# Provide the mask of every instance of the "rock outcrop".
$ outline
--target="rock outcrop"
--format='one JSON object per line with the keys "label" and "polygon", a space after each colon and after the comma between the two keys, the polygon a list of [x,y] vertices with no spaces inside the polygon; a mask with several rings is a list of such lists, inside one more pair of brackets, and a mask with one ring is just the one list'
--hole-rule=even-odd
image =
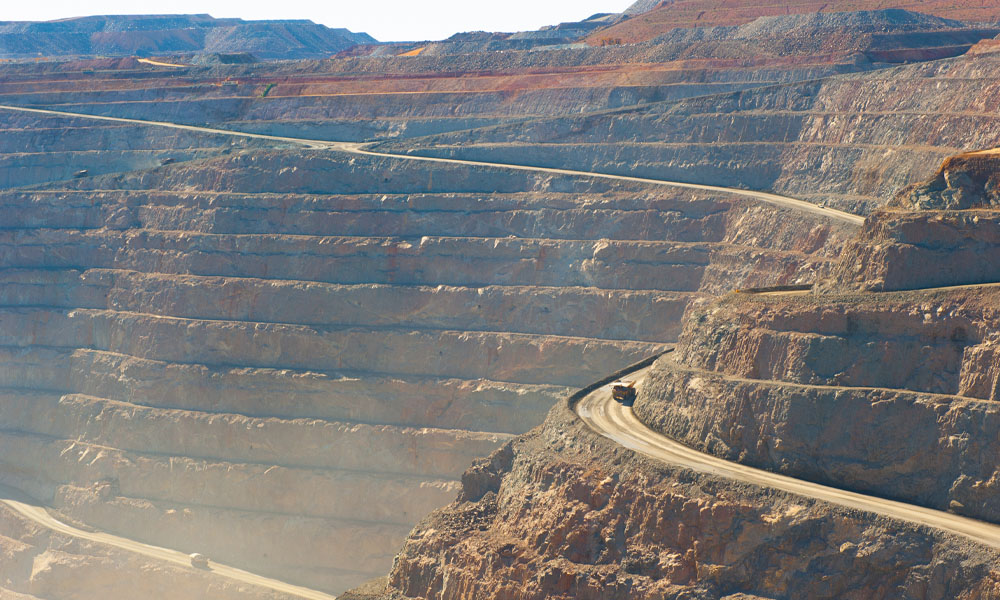
{"label": "rock outcrop", "polygon": [[589,431],[564,405],[555,407],[542,427],[516,440],[468,473],[459,500],[429,516],[414,529],[396,560],[382,597],[455,599],[628,598],[915,598],[979,598],[998,594],[997,554],[928,530],[748,486],[742,486],[643,460],[624,448]]}
{"label": "rock outcrop", "polygon": [[996,186],[996,175],[1000,156],[991,150],[950,157],[930,180],[903,189],[886,208],[871,215],[857,238],[846,245],[845,256],[833,277],[821,284],[823,289],[856,289],[876,291],[904,290],[979,284],[1000,283],[1000,209]]}
{"label": "rock outcrop", "polygon": [[[293,148],[294,144],[209,135],[140,125],[86,120],[6,112],[13,136],[6,150],[12,155],[16,138],[66,154],[89,152],[91,143],[156,147],[154,165],[110,162],[79,177],[66,174],[13,169],[0,203],[6,218],[0,231],[0,413],[0,478],[91,526],[133,538],[211,557],[252,571],[335,593],[388,570],[393,554],[419,517],[453,499],[466,464],[536,425],[554,402],[599,373],[659,352],[678,336],[680,317],[691,303],[733,287],[809,281],[824,274],[852,228],[727,195],[642,186],[616,186],[594,179],[416,162]],[[212,98],[231,99],[225,85],[173,89],[191,70],[168,77],[145,71],[140,85],[121,86],[120,72],[90,92],[71,92],[79,110],[148,117],[157,97],[174,96],[194,123],[227,117],[212,110]],[[18,66],[26,80],[3,82],[11,96],[45,102],[59,98],[59,73]],[[174,146],[204,147],[205,155],[181,155]],[[186,104],[185,93],[208,100]]]}
{"label": "rock outcrop", "polygon": [[636,411],[645,422],[676,439],[713,454],[806,479],[1000,522],[994,490],[1000,469],[996,445],[1000,395],[997,340],[999,275],[991,260],[997,249],[998,224],[989,199],[992,152],[949,159],[935,178],[900,193],[893,206],[870,215],[858,237],[847,245],[839,268],[811,295],[736,294],[690,314],[675,354],[662,360],[637,402]]}

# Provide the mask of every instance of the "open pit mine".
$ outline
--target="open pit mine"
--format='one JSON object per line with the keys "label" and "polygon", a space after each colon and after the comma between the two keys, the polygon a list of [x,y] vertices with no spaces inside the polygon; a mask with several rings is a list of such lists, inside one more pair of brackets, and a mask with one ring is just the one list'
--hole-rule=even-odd
{"label": "open pit mine", "polygon": [[639,0],[630,10],[520,33],[466,33],[442,41],[378,43],[367,35],[301,21],[247,21],[196,15],[82,18],[50,23],[0,23],[0,496],[0,600],[473,599],[1000,599],[1000,151],[1000,24],[1000,3],[885,2],[872,12],[849,0],[770,7]]}

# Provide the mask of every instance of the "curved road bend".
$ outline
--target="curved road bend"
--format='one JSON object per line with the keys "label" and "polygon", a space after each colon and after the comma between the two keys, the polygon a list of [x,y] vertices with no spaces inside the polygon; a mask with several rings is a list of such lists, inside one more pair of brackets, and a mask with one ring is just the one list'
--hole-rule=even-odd
{"label": "curved road bend", "polygon": [[[136,553],[158,560],[193,569],[188,555],[178,551],[146,544],[129,539],[109,534],[82,530],[65,523],[55,518],[43,507],[24,501],[22,494],[0,485],[0,502],[13,510],[21,516],[42,526],[62,534],[98,543],[105,544]],[[274,590],[278,592],[311,600],[335,600],[334,596],[318,591],[258,575],[211,561],[208,571],[214,574],[232,579],[240,582]]]}
{"label": "curved road bend", "polygon": [[[623,406],[611,398],[610,384],[596,390],[580,400],[574,409],[584,422],[596,432],[624,446],[649,457],[696,471],[756,485],[773,488],[853,509],[866,511],[963,536],[979,543],[995,548],[1000,548],[1000,526],[940,511],[808,482],[720,459],[685,446],[650,429],[637,418],[630,407]],[[651,366],[622,377],[626,380],[637,380],[640,389]]]}
{"label": "curved road bend", "polygon": [[[649,430],[628,411],[610,399],[610,393],[605,386],[579,402],[576,409],[588,424],[601,433],[633,449],[663,460],[679,463],[694,469],[754,482],[926,524],[955,522],[954,528],[942,527],[972,537],[983,534],[983,524],[951,515],[828,488],[722,461],[687,448]],[[358,143],[276,136],[163,122],[4,105],[0,109],[13,111],[161,127],[228,136],[297,144],[309,148],[407,160],[497,168],[666,186],[734,194],[771,204],[857,225],[864,223],[863,217],[796,199],[765,192],[620,175],[499,163],[367,151]],[[63,534],[106,544],[184,566],[190,566],[189,557],[182,553],[107,534],[83,531],[55,519],[43,508],[11,498],[0,498],[2,502],[26,518]],[[330,600],[332,596],[214,563],[212,571],[223,576],[311,599]],[[1000,527],[996,530],[988,543],[1000,546]]]}
{"label": "curved road bend", "polygon": [[229,136],[298,144],[313,149],[324,149],[355,154],[398,159],[468,166],[476,166],[610,180],[734,194],[781,207],[796,210],[858,226],[864,223],[864,217],[796,199],[771,193],[742,189],[603,173],[502,163],[369,151],[360,143],[309,139],[258,134],[156,121],[93,115],[44,109],[29,108],[0,104],[0,109],[49,115],[100,120],[170,128]]}

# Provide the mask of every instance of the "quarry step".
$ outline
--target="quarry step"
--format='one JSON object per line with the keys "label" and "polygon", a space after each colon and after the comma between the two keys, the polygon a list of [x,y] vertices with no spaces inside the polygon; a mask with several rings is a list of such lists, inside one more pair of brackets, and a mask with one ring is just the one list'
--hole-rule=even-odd
{"label": "quarry step", "polygon": [[[208,461],[235,461],[275,467],[325,469],[382,473],[404,476],[408,473],[418,473],[425,479],[428,475],[449,476],[461,468],[466,456],[495,446],[512,436],[499,433],[376,425],[308,419],[257,418],[236,414],[150,407],[78,394],[42,397],[33,394],[24,399],[0,389],[0,400],[5,410],[18,417],[23,431],[55,438],[67,438],[77,431],[76,441],[97,446],[167,456],[175,456]],[[416,457],[408,454],[407,446],[417,439],[426,447],[426,456]],[[355,448],[371,444],[368,459],[372,467],[359,466],[366,460]],[[137,417],[148,418],[148,423],[138,424]]]}
{"label": "quarry step", "polygon": [[[366,372],[329,372],[264,369],[246,367],[216,368],[196,363],[179,364],[141,359],[123,354],[84,349],[19,348],[0,345],[0,385],[8,388],[50,390],[61,393],[79,392],[152,407],[230,413],[263,418],[269,417],[319,419],[374,425],[418,426],[512,433],[522,433],[533,426],[551,406],[573,388],[546,384],[535,385],[482,379],[428,378],[396,376]],[[456,396],[473,398],[479,408],[474,412],[453,401]],[[234,381],[254,382],[252,386],[233,386]],[[408,399],[401,409],[397,399]]]}
{"label": "quarry step", "polygon": [[[151,360],[224,366],[328,371],[332,370],[365,371],[376,373],[467,378],[486,378],[532,383],[571,385],[585,377],[590,364],[616,362],[626,357],[652,355],[661,343],[536,335],[504,332],[422,331],[409,328],[341,328],[199,320],[91,309],[60,311],[37,309],[4,309],[0,314],[18,320],[0,334],[1,345],[26,346],[36,345],[57,348],[88,348],[117,352]],[[144,342],[149,336],[170,338],[184,331],[176,344],[151,347]],[[382,355],[377,349],[392,344],[398,351]],[[563,362],[568,352],[577,357],[572,363]],[[560,340],[559,346],[551,346],[554,339]]]}
{"label": "quarry step", "polygon": [[567,288],[515,286],[460,287],[456,286],[344,285],[296,281],[153,274],[111,269],[65,270],[0,270],[0,308],[106,309],[168,317],[324,327],[331,326],[406,327],[418,330],[508,331],[517,333],[578,336],[597,339],[670,340],[678,334],[673,323],[690,301],[704,296],[686,292],[610,291],[597,288]]}

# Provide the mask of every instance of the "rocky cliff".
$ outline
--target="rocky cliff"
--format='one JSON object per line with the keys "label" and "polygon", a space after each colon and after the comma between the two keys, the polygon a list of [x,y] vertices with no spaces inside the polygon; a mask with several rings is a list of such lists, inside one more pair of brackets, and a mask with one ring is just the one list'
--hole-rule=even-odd
{"label": "rocky cliff", "polygon": [[[385,588],[367,598],[987,598],[999,594],[996,550],[908,525],[642,459],[623,442],[597,436],[566,405],[556,405],[542,425],[467,470],[458,499],[417,525],[398,556]],[[833,288],[816,291],[738,292],[690,309],[675,352],[660,357],[643,383],[634,409],[638,417],[667,436],[711,454],[804,479],[999,522],[1000,505],[996,504],[998,407],[996,361],[997,287],[877,293]],[[878,214],[870,217],[857,239],[866,240]],[[900,211],[917,220],[911,231],[936,220]],[[841,258],[845,267],[859,262],[850,251]],[[924,233],[933,240],[941,230],[931,227]],[[904,242],[885,237],[885,246]]]}
{"label": "rocky cliff", "polygon": [[648,392],[637,402],[637,414],[646,422],[685,443],[720,456],[815,481],[963,513],[993,521],[1000,519],[992,490],[998,466],[993,458],[996,434],[995,347],[996,293],[970,291],[959,293],[881,295],[870,299],[824,295],[791,301],[774,298],[735,298],[694,316],[683,335],[678,356],[661,361]]}
{"label": "rocky cliff", "polygon": [[[390,581],[397,592],[421,597],[660,597],[989,597],[996,594],[995,555],[928,531],[651,464],[588,433],[561,407],[523,439],[569,391],[679,341],[678,363],[661,362],[638,408],[666,430],[673,418],[696,445],[699,427],[711,429],[709,450],[796,474],[876,490],[911,485],[910,499],[986,517],[992,514],[991,428],[995,395],[995,295],[987,291],[951,296],[909,293],[873,299],[842,289],[832,297],[735,297],[709,304],[735,288],[845,280],[836,267],[853,227],[729,194],[610,182],[593,178],[345,154],[284,141],[2,110],[4,179],[0,199],[0,478],[85,524],[335,593],[386,571],[402,544]],[[753,28],[629,47],[167,67],[126,60],[4,65],[0,103],[319,139],[408,141],[389,148],[514,163],[523,162],[782,190],[860,212],[883,205],[898,187],[930,174],[944,156],[992,137],[995,60],[989,53],[889,69],[886,61],[952,57],[993,30],[909,16],[913,24],[829,54],[817,29],[791,40],[775,24],[754,25],[768,42],[752,57]],[[830,452],[837,440],[782,416],[811,414],[846,405],[861,456]],[[922,462],[906,457],[913,445],[877,452],[884,423],[917,428]],[[31,594],[31,574],[22,569],[4,588]],[[499,448],[501,452],[460,479],[468,463]],[[423,515],[455,498],[461,498],[407,535]],[[727,419],[756,425],[722,431]],[[668,411],[701,402],[691,416]],[[657,404],[676,391],[677,405]]]}
{"label": "rocky cliff", "polygon": [[[642,359],[678,337],[680,317],[691,303],[737,286],[808,281],[825,274],[852,228],[725,194],[609,184],[595,179],[421,163],[294,148],[295,144],[5,111],[9,131],[45,153],[87,154],[96,143],[152,150],[152,165],[107,162],[74,179],[78,162],[59,174],[34,167],[12,171],[2,196],[0,345],[1,479],[90,526],[186,552],[198,551],[243,568],[334,593],[383,572],[418,518],[453,499],[466,464],[538,424],[553,403],[597,373]],[[227,118],[211,101],[231,97],[227,86],[194,84],[191,71],[168,76],[142,67],[133,79],[115,71],[93,85],[86,102],[60,108],[149,117],[157,105],[169,116],[180,105],[193,123]],[[5,86],[12,100],[84,99],[65,81],[88,74],[17,66]],[[205,149],[205,155],[181,152],[184,145]]]}
{"label": "rocky cliff", "polygon": [[466,598],[716,598],[988,598],[999,593],[996,553],[921,528],[749,486],[735,486],[726,481],[638,458],[629,450],[591,432],[562,404],[552,410],[544,426],[502,448],[488,460],[477,462],[464,476],[462,492],[454,503],[432,514],[416,527],[398,555],[382,597],[455,599]]}
{"label": "rocky cliff", "polygon": [[996,190],[997,154],[991,150],[964,154],[947,159],[930,180],[904,188],[884,209],[870,216],[859,236],[847,245],[845,256],[834,277],[821,285],[827,289],[847,288],[879,291],[993,283],[1000,282],[997,258],[1000,247]]}
{"label": "rocky cliff", "polygon": [[[693,98],[646,99],[633,109],[538,118],[529,122],[434,135],[414,142],[426,145],[423,153],[479,159],[498,156],[508,161],[605,171],[772,190],[863,214],[887,204],[901,188],[931,177],[943,160],[957,153],[995,146],[998,129],[991,100],[996,83],[997,53],[977,53],[939,61],[920,56],[912,40],[903,46],[914,52],[902,61],[920,63],[885,69],[879,54],[892,48],[879,42],[864,51],[869,58],[849,69],[873,71],[818,77],[806,75],[806,65],[842,63],[807,46],[834,33],[856,39],[865,37],[848,26],[841,30],[833,18],[808,35],[788,38],[760,25],[745,25],[724,36],[728,45],[738,44],[741,31],[758,31],[764,40],[773,39],[778,53],[787,58],[760,58],[766,49],[736,61],[745,75],[756,71],[769,83],[739,91],[701,94]],[[784,73],[797,72],[804,80],[778,80],[773,74],[780,64]],[[693,38],[692,33],[675,33],[679,40]],[[725,70],[718,66],[710,71],[715,78]],[[887,19],[884,24],[890,33],[894,28]]]}
{"label": "rocky cliff", "polygon": [[848,244],[840,267],[813,295],[736,294],[690,315],[675,355],[662,361],[635,409],[644,421],[690,445],[721,456],[804,478],[958,512],[997,523],[1000,515],[992,490],[1000,467],[995,458],[997,399],[997,277],[989,263],[997,230],[983,173],[991,171],[992,154],[948,160],[938,176],[899,194],[893,207],[871,215],[857,238]]}

